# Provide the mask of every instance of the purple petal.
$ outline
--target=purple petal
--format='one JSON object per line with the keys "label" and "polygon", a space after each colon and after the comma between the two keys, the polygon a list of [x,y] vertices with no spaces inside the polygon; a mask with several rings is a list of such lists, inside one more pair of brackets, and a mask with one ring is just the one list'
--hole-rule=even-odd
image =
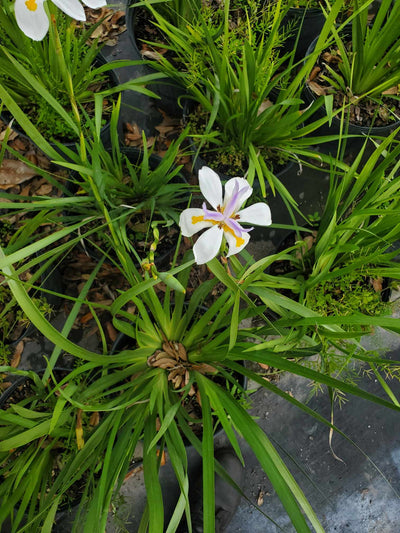
{"label": "purple petal", "polygon": [[229,185],[229,187],[225,186],[225,199],[224,212],[225,216],[229,217],[239,209],[244,202],[244,201],[248,199],[252,192],[252,189],[248,183],[242,178],[232,178],[226,185],[233,183],[233,191]]}
{"label": "purple petal", "polygon": [[237,203],[240,192],[239,189],[239,184],[236,180],[235,182],[233,190],[231,197],[225,198],[224,214],[226,217],[230,217],[234,210]]}
{"label": "purple petal", "polygon": [[219,222],[223,220],[224,220],[224,216],[222,213],[215,211],[211,211],[206,208],[206,203],[204,202],[202,206],[202,211],[203,209],[205,219],[210,220],[218,221]]}
{"label": "purple petal", "polygon": [[253,229],[253,228],[248,229],[244,229],[237,221],[231,218],[225,220],[225,224],[234,232],[236,236],[241,237],[243,233],[247,233]]}

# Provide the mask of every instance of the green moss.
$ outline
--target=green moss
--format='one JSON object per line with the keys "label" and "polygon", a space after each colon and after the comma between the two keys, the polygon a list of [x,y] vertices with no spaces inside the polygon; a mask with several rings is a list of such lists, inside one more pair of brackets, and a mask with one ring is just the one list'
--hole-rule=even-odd
{"label": "green moss", "polygon": [[2,247],[6,247],[9,242],[9,241],[15,230],[14,226],[9,221],[5,220],[1,220],[0,223],[0,246]]}
{"label": "green moss", "polygon": [[307,291],[306,300],[308,306],[312,309],[325,316],[344,316],[356,313],[362,313],[371,316],[382,315],[387,309],[387,304],[382,302],[380,290],[375,290],[371,278],[367,275],[350,273],[337,278],[326,280]]}
{"label": "green moss", "polygon": [[[24,312],[19,308],[14,299],[10,290],[7,286],[0,285],[0,354],[2,350],[1,346],[4,342],[6,345],[10,338],[13,340],[20,335],[31,322]],[[44,297],[32,297],[32,300],[35,304],[45,316],[50,316],[52,309],[50,305]]]}
{"label": "green moss", "polygon": [[[12,352],[9,346],[0,340],[0,365],[4,366],[8,366],[10,364]],[[1,378],[0,381],[1,383]]]}

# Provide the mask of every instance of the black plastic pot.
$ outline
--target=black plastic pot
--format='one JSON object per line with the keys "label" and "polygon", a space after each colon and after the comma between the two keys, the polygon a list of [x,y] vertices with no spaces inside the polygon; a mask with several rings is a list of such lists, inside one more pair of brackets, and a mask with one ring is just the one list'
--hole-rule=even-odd
{"label": "black plastic pot", "polygon": [[[164,111],[171,116],[180,117],[182,114],[182,110],[181,99],[187,94],[186,90],[173,79],[168,78],[162,83],[155,83],[148,87],[161,98],[156,101],[156,106]],[[135,59],[150,59],[143,56],[140,50],[140,46],[137,40],[135,31],[136,27],[137,13],[138,8],[133,5],[127,6],[126,13],[126,24],[127,30],[133,50],[133,55]],[[148,73],[155,72],[151,67],[147,66]]]}
{"label": "black plastic pot", "polygon": [[[204,166],[211,166],[204,158],[204,153],[198,153],[198,146],[192,137],[189,137],[190,148],[193,154],[193,164],[192,169],[195,174],[198,174],[199,170]],[[183,110],[183,120],[186,125],[189,121],[189,117],[195,106],[191,100],[185,100]],[[294,163],[290,160],[284,165],[279,168],[273,170],[276,177],[278,178],[287,173],[288,169],[292,167]],[[238,174],[234,172],[226,172],[214,167],[212,169],[219,175],[222,180],[226,181],[234,177],[238,177]],[[247,169],[243,169],[242,178]],[[255,188],[257,188],[259,184],[255,183]],[[268,189],[268,184],[266,184],[266,185]]]}
{"label": "black plastic pot", "polygon": [[[349,122],[347,130],[347,134],[363,136],[368,135],[376,137],[386,137],[397,128],[400,127],[400,121],[392,122],[386,126],[364,126]],[[321,133],[330,134],[340,134],[341,120],[336,115],[332,119],[331,125],[329,126],[328,122],[320,128]],[[310,88],[306,82],[304,87],[303,94],[305,101],[311,104],[319,98]],[[314,115],[313,120],[320,118],[326,117],[326,110],[325,106],[322,106],[317,109]],[[314,50],[318,40],[317,36],[310,45],[306,53],[306,56],[310,55]],[[349,27],[346,32],[350,38],[351,32],[351,28]]]}
{"label": "black plastic pot", "polygon": [[12,397],[19,388],[22,388],[27,379],[27,378],[23,376],[18,378],[14,381],[12,383],[9,387],[4,390],[0,397],[0,409],[4,409],[7,401],[10,397]]}
{"label": "black plastic pot", "polygon": [[[203,166],[211,166],[199,155],[194,159],[193,170],[197,175],[199,171]],[[277,171],[273,171],[275,176],[278,178],[282,176],[287,173],[287,172],[294,164],[292,160],[290,160],[283,166],[277,169]],[[213,168],[218,174],[223,181],[226,181],[234,177],[239,177],[234,172],[228,174],[221,172],[217,169]],[[259,188],[257,181],[253,186],[253,188]],[[192,140],[194,151],[196,152],[197,148]],[[243,177],[247,169],[244,169],[242,174],[240,177]],[[266,182],[266,186],[268,190],[268,185]]]}
{"label": "black plastic pot", "polygon": [[[268,268],[268,274],[273,275],[279,275],[296,272],[296,268],[291,264],[289,260],[285,259],[286,260],[280,260],[271,264]],[[291,231],[279,244],[276,249],[276,253],[279,253],[294,245],[298,239],[298,233]],[[383,278],[382,288],[380,292],[380,297],[381,301],[387,303],[390,299],[391,291],[390,284],[393,279],[385,277],[387,278]],[[289,297],[296,299],[296,295],[289,290],[283,290],[282,293]],[[312,233],[304,231],[300,231],[300,238],[303,239],[308,236],[312,235]],[[317,230],[317,227],[305,226],[310,230]],[[301,271],[298,271],[299,276],[303,274]]]}
{"label": "black plastic pot", "polygon": [[[0,409],[4,409],[7,401],[15,394],[17,393],[18,389],[23,390],[24,384],[33,380],[28,376],[20,376],[13,380],[11,385],[6,389],[4,391],[0,396]],[[71,371],[71,369],[60,367],[54,367],[53,371],[57,373],[58,372],[67,373]],[[46,369],[41,369],[34,372],[40,376],[43,375]],[[29,395],[25,395],[24,397],[29,397]]]}
{"label": "black plastic pot", "polygon": [[291,52],[295,47],[295,52],[294,57],[296,61],[302,59],[306,53],[308,48],[311,43],[320,33],[325,22],[325,16],[321,9],[317,8],[290,8],[284,18],[282,24],[285,29],[290,28],[292,34],[286,40],[282,48],[284,52]]}
{"label": "black plastic pot", "polygon": [[[102,142],[106,146],[110,146],[110,122],[107,122],[102,128],[100,133]],[[18,123],[14,121],[12,127],[13,130],[21,137],[26,140],[30,141],[35,144],[35,139],[31,139],[20,127]],[[65,140],[64,142],[60,141],[63,146],[72,151],[76,152],[76,146],[79,141],[79,138],[75,141],[71,141]],[[99,53],[95,60],[95,66],[98,67],[106,64],[107,60],[102,53]],[[112,70],[107,73],[110,79],[112,86],[116,86],[119,84],[117,74]],[[62,149],[57,146],[54,142],[49,141],[50,146],[63,158],[69,159],[65,154]],[[1,114],[1,119],[6,123],[10,123],[13,117],[11,113],[3,110]]]}
{"label": "black plastic pot", "polygon": [[[135,147],[125,147],[121,149],[121,153],[127,156],[130,163],[134,166],[140,166],[143,156],[143,151]],[[158,268],[162,268],[166,265],[169,265],[169,261],[172,257],[175,250],[174,248],[159,254],[155,254],[155,263]],[[156,169],[162,162],[162,158],[156,154],[151,154],[149,158],[149,168],[152,170]],[[89,243],[85,243],[85,250],[89,256],[96,260],[100,259],[100,255],[97,249]],[[171,183],[183,184],[187,185],[187,182],[182,173],[178,173],[170,182]],[[184,196],[181,203],[176,204],[177,208],[182,209],[186,208],[189,200],[189,193]],[[71,193],[75,194],[76,190],[76,185],[70,183],[68,187]],[[72,212],[65,212],[66,216],[71,216]],[[77,173],[73,172],[73,176],[77,177]]]}

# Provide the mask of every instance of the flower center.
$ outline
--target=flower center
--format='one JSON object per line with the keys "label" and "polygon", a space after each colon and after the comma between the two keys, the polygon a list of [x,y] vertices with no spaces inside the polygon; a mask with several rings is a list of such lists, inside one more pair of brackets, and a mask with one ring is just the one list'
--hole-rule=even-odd
{"label": "flower center", "polygon": [[36,0],[26,0],[25,3],[26,7],[27,5],[28,10],[32,11],[36,11],[38,6]]}
{"label": "flower center", "polygon": [[201,216],[192,216],[192,223],[193,225],[199,222],[203,221],[212,223],[214,225],[218,225],[220,229],[232,235],[236,240],[236,246],[238,247],[242,246],[245,242],[245,240],[241,237],[236,235],[233,229],[228,226],[224,221],[218,221],[210,219],[205,219],[204,215],[199,215]]}

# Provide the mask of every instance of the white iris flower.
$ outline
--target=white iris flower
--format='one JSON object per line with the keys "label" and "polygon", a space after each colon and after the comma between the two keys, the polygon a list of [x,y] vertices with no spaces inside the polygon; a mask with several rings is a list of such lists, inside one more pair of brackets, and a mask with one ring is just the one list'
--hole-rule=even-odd
{"label": "white iris flower", "polygon": [[222,185],[218,174],[208,167],[202,167],[199,172],[199,182],[201,193],[215,211],[208,210],[204,201],[202,208],[192,208],[186,209],[181,213],[179,223],[183,236],[190,237],[202,229],[209,228],[197,240],[193,248],[196,264],[203,264],[211,260],[218,254],[224,236],[229,246],[227,257],[238,253],[246,246],[250,239],[249,232],[254,228],[244,229],[240,224],[247,223],[263,226],[271,225],[271,214],[270,209],[265,203],[259,202],[241,210],[239,209],[251,195],[253,189],[244,178],[236,177],[227,181],[225,185],[225,196],[223,200]]}
{"label": "white iris flower", "polygon": [[[49,28],[49,19],[44,7],[44,0],[15,0],[15,14],[18,25],[23,32],[32,40],[39,41],[45,37]],[[85,13],[82,5],[79,0],[53,0],[54,4],[65,13],[74,19],[82,21],[86,20]],[[106,0],[84,0],[84,4],[91,8],[96,9],[106,5]]]}

